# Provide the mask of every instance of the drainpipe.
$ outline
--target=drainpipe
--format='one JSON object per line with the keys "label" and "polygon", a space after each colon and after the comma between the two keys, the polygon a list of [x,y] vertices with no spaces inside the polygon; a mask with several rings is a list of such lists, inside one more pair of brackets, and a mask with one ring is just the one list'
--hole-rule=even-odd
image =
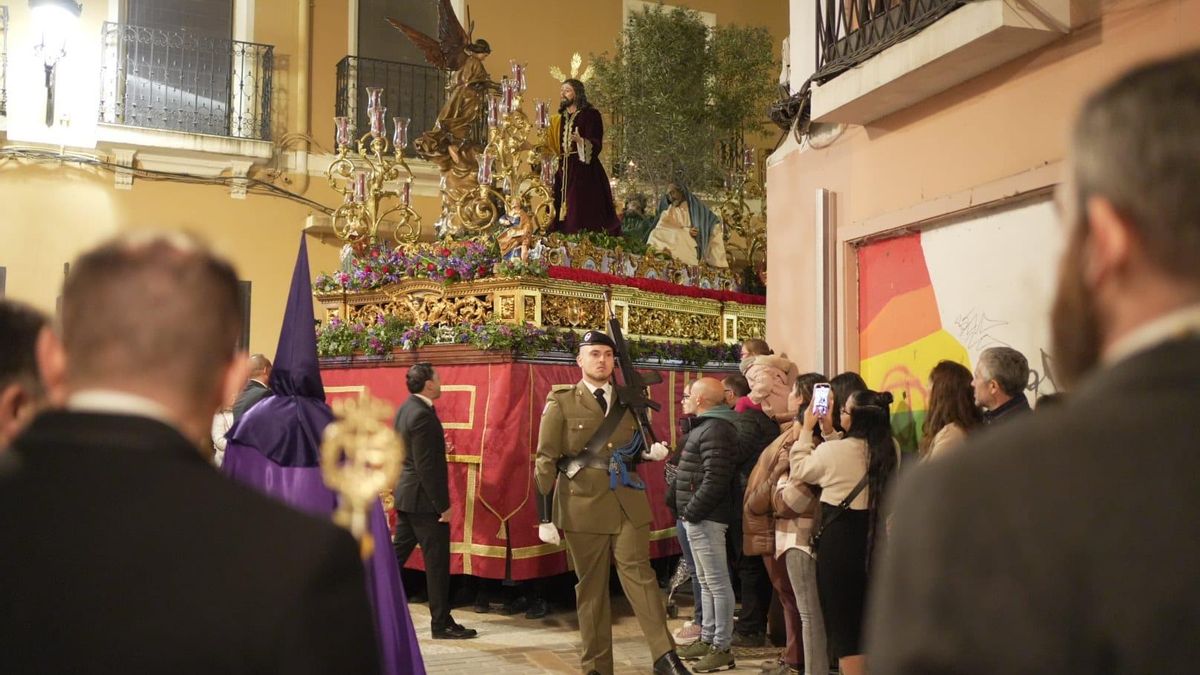
{"label": "drainpipe", "polygon": [[299,27],[299,46],[297,64],[296,98],[298,103],[296,124],[298,132],[303,135],[299,141],[299,147],[296,153],[296,164],[295,171],[299,174],[296,191],[300,193],[306,192],[309,184],[308,163],[310,146],[307,140],[311,133],[311,105],[310,96],[312,33],[311,29],[313,0],[298,0]]}

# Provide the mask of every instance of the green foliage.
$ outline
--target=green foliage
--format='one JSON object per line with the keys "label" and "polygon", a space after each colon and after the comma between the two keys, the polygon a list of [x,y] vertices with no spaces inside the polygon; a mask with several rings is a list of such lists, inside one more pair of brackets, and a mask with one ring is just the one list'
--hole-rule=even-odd
{"label": "green foliage", "polygon": [[659,188],[669,180],[680,179],[692,185],[708,182],[713,174],[713,131],[709,123],[708,80],[712,70],[711,57],[706,47],[708,30],[696,11],[680,8],[666,9],[660,5],[633,13],[617,41],[615,56],[594,57],[596,101],[611,117],[609,137],[615,139],[615,166],[623,168],[630,160],[636,164],[638,173]]}
{"label": "green foliage", "polygon": [[718,136],[723,139],[741,139],[743,134],[761,132],[767,120],[767,108],[777,96],[776,77],[778,70],[773,54],[773,42],[769,32],[765,27],[721,25],[715,28],[709,45],[713,67],[712,120]]}
{"label": "green foliage", "polygon": [[766,110],[774,96],[775,64],[773,42],[766,28],[723,25],[709,31],[695,10],[655,6],[631,13],[612,53],[592,57],[596,75],[589,94],[610,119],[606,136],[615,173],[624,173],[632,161],[638,180],[653,186],[655,194],[662,194],[666,183],[677,178],[697,191],[718,185],[721,177],[717,147],[723,141],[740,148],[744,134],[758,132],[767,121]]}

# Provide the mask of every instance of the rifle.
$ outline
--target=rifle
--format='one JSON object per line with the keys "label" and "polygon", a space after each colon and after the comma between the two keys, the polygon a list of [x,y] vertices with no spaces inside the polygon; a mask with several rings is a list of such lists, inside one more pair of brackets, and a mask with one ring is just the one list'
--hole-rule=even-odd
{"label": "rifle", "polygon": [[612,305],[610,293],[606,290],[602,296],[609,315],[608,330],[616,346],[615,354],[619,371],[621,375],[621,385],[614,384],[615,397],[633,413],[647,449],[657,441],[650,423],[648,410],[660,411],[662,406],[649,398],[649,386],[662,382],[662,376],[652,370],[647,377],[638,372],[629,353],[619,320]]}
{"label": "rifle", "polygon": [[[611,406],[604,422],[581,453],[573,457],[562,457],[558,463],[558,469],[570,479],[595,460],[596,449],[606,441],[623,415],[622,408],[630,410],[634,416],[646,449],[657,441],[649,420],[648,410],[661,411],[661,404],[649,399],[649,386],[663,381],[661,375],[652,371],[648,377],[641,374],[635,368],[622,332],[620,322],[613,309],[609,292],[605,290],[604,299],[609,315],[609,333],[616,345],[615,356],[621,376],[621,384],[614,383],[614,394],[616,399]],[[553,489],[549,494],[539,495],[536,503],[541,524],[551,522],[553,494]],[[634,456],[641,456],[639,451]]]}

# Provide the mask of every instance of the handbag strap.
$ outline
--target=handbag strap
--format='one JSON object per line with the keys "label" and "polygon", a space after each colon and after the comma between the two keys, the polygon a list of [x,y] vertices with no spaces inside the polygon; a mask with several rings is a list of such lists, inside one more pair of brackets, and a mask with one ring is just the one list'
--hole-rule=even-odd
{"label": "handbag strap", "polygon": [[812,536],[812,540],[819,540],[826,526],[835,520],[848,509],[850,505],[866,486],[868,482],[869,472],[867,472],[849,494],[835,507],[835,512],[826,520],[820,523],[816,531]]}

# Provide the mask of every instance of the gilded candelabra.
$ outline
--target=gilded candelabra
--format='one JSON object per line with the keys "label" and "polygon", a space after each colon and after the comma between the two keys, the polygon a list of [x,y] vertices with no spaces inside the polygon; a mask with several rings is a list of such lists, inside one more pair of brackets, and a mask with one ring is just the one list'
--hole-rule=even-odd
{"label": "gilded candelabra", "polygon": [[488,142],[480,158],[478,173],[478,186],[451,196],[457,218],[466,234],[473,235],[494,231],[503,215],[524,212],[536,225],[537,230],[544,231],[554,217],[553,198],[549,186],[553,181],[556,160],[546,148],[546,136],[549,123],[549,108],[545,101],[536,101],[534,120],[530,120],[522,109],[522,92],[526,89],[525,65],[512,62],[513,77],[503,77],[501,83],[501,96],[488,99]]}
{"label": "gilded candelabra", "polygon": [[369,556],[374,543],[368,533],[369,515],[382,494],[392,488],[398,478],[404,453],[403,445],[391,426],[392,407],[387,403],[364,392],[361,398],[339,400],[333,406],[337,419],[326,427],[321,446],[320,465],[324,482],[339,495],[334,521],[348,529],[361,543],[364,558]]}
{"label": "gilded candelabra", "polygon": [[[731,248],[741,249],[745,255],[747,263],[752,268],[765,261],[766,245],[765,210],[766,202],[765,188],[758,176],[758,166],[755,148],[746,148],[739,154],[735,151],[729,154],[733,156],[725,162],[727,167],[724,190],[716,211],[729,232],[740,236],[744,243],[740,245],[731,244]],[[749,204],[749,200],[759,200],[760,204],[757,212]]]}
{"label": "gilded candelabra", "polygon": [[[368,114],[371,129],[356,140],[354,153],[351,149],[353,133],[349,117],[335,117],[338,150],[326,173],[330,186],[343,195],[343,202],[332,215],[332,224],[336,236],[351,243],[365,241],[370,244],[377,243],[379,227],[386,221],[393,225],[393,236],[398,244],[416,241],[420,233],[421,218],[411,206],[412,172],[404,158],[404,151],[408,144],[409,117],[393,118],[393,133],[390,144],[387,137],[386,108],[382,104],[382,88],[368,87]],[[389,186],[399,183],[398,190]]]}

